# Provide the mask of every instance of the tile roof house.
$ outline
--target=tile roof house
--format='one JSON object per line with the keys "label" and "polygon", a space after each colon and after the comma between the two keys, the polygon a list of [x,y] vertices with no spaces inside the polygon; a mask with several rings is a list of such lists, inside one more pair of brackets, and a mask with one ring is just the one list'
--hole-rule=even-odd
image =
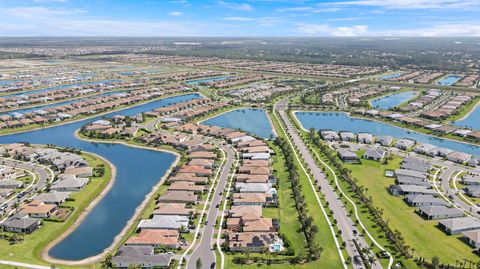
{"label": "tile roof house", "polygon": [[229,250],[233,252],[241,252],[247,250],[251,252],[259,253],[269,249],[270,245],[280,241],[277,233],[260,233],[244,232],[242,233],[233,233],[229,234],[228,241]]}
{"label": "tile roof house", "polygon": [[176,181],[178,182],[173,182],[168,188],[169,191],[189,191],[193,192],[197,194],[203,193],[205,186],[203,185],[197,185],[193,182],[181,181]]}
{"label": "tile roof house", "polygon": [[274,200],[272,195],[271,194],[261,193],[235,193],[233,197],[233,204],[236,205],[256,205],[265,206],[265,205],[274,203]]}
{"label": "tile roof house", "polygon": [[197,152],[193,152],[189,153],[188,157],[191,159],[216,159],[217,157],[218,156],[214,153],[207,151],[195,151]]}
{"label": "tile roof house", "polygon": [[471,155],[466,153],[455,151],[454,151],[449,154],[448,154],[446,158],[451,161],[454,162],[462,164],[467,162],[473,156]]}
{"label": "tile roof house", "polygon": [[154,215],[174,215],[189,216],[195,212],[195,209],[186,207],[186,203],[159,203],[152,213]]}
{"label": "tile roof house", "polygon": [[43,202],[35,200],[27,204],[22,204],[19,209],[20,212],[27,214],[31,217],[34,218],[48,218],[57,210],[57,206],[55,205],[50,204],[46,204]]}
{"label": "tile roof house", "polygon": [[475,248],[480,248],[480,230],[472,230],[474,231],[469,231],[463,232],[463,234],[465,238],[468,242],[468,244]]}
{"label": "tile roof house", "polygon": [[163,246],[171,248],[179,248],[179,232],[176,230],[168,230],[156,229],[152,230],[148,229],[142,229],[139,233],[132,236],[126,241],[125,245],[149,246],[156,247]]}
{"label": "tile roof house", "polygon": [[264,218],[262,217],[254,220],[246,221],[242,219],[243,223],[243,232],[276,232],[278,227],[278,225],[274,225],[274,220],[270,218]]}
{"label": "tile roof house", "polygon": [[158,202],[171,203],[179,203],[196,204],[198,197],[194,192],[188,191],[168,191],[159,197]]}

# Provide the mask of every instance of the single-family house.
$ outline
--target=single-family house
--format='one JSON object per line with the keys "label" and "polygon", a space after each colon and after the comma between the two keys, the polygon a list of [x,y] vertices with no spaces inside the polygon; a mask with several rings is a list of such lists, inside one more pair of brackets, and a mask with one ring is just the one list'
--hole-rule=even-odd
{"label": "single-family house", "polygon": [[140,266],[143,268],[168,268],[172,260],[173,254],[165,253],[155,254],[154,247],[148,246],[121,246],[116,255],[112,259],[113,265],[117,268],[128,268],[132,266]]}
{"label": "single-family house", "polygon": [[445,206],[423,206],[418,208],[417,212],[423,217],[428,220],[442,219],[463,217],[464,215],[463,211],[459,209],[454,207],[450,208]]}
{"label": "single-family house", "polygon": [[444,219],[439,221],[439,226],[448,234],[452,235],[457,234],[468,231],[480,229],[480,222],[479,218],[467,216],[469,217],[464,217],[448,219]]}
{"label": "single-family house", "polygon": [[380,147],[368,147],[362,156],[364,159],[378,161],[382,160],[386,155],[386,151]]}

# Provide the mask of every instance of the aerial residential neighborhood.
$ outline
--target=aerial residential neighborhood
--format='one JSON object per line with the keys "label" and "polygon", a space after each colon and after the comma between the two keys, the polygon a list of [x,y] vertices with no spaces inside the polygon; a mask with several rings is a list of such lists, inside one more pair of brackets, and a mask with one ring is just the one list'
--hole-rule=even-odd
{"label": "aerial residential neighborhood", "polygon": [[322,1],[254,0],[173,0],[169,1],[87,0],[0,0],[0,231],[0,269],[161,269],[322,269],[480,269],[480,41],[479,18],[480,2],[469,0],[338,0]]}

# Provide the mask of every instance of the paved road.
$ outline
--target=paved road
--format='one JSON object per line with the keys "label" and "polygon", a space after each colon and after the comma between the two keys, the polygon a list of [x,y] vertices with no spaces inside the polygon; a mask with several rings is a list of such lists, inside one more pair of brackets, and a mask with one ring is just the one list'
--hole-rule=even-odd
{"label": "paved road", "polygon": [[235,160],[235,154],[233,149],[228,145],[216,144],[219,146],[226,152],[226,161],[224,167],[223,167],[218,180],[217,185],[213,193],[213,197],[206,217],[207,223],[202,231],[201,239],[191,255],[187,259],[187,269],[196,269],[196,261],[200,258],[203,264],[201,268],[204,269],[210,268],[211,264],[215,261],[215,251],[213,248],[213,237],[215,230],[215,225],[217,217],[219,214],[219,208],[215,207],[220,204],[222,197],[222,193],[224,190],[229,177],[229,174]]}
{"label": "paved road", "polygon": [[[459,207],[463,210],[470,213],[475,217],[480,218],[480,214],[478,214],[479,208],[470,204],[466,203],[463,199],[460,198],[456,190],[452,189],[450,185],[450,182],[457,173],[461,171],[468,171],[469,169],[458,167],[454,165],[444,164],[446,170],[440,175],[441,185],[443,190],[450,199]],[[458,190],[461,191],[463,190]]]}
{"label": "paved road", "polygon": [[[359,253],[353,242],[353,239],[357,241],[361,248],[371,249],[363,237],[359,235],[354,235],[353,231],[357,229],[355,224],[349,216],[337,194],[329,183],[322,171],[317,164],[299,135],[296,130],[293,124],[288,118],[285,111],[287,105],[286,101],[281,101],[276,104],[275,109],[286,124],[287,130],[291,137],[293,143],[297,148],[301,156],[307,165],[317,183],[321,187],[321,191],[328,202],[330,208],[333,212],[334,217],[337,221],[337,228],[342,231],[341,235],[346,245],[346,249],[350,257],[354,257],[359,255]],[[362,262],[352,263],[355,269],[365,268],[365,266]],[[377,259],[371,266],[371,268],[378,269],[382,268]]]}
{"label": "paved road", "polygon": [[[437,158],[428,158],[422,155],[420,155],[413,153],[408,154],[414,156],[418,158],[426,161],[431,164],[444,167],[445,169],[444,171],[437,174],[437,180],[436,185],[441,188],[438,190],[445,195],[445,198],[449,198],[452,203],[456,206],[462,210],[470,213],[474,216],[480,218],[480,214],[478,212],[480,211],[480,207],[470,205],[458,196],[461,195],[457,192],[463,192],[463,190],[456,190],[450,186],[450,182],[453,178],[458,172],[463,171],[480,174],[480,169],[463,166],[461,166],[450,161],[445,160]],[[405,157],[405,153],[401,151],[396,150],[392,150],[392,153],[396,154],[402,157]]]}
{"label": "paved road", "polygon": [[15,202],[22,202],[28,198],[30,198],[33,196],[27,194],[33,194],[38,190],[41,190],[45,188],[47,184],[47,182],[53,178],[53,174],[47,168],[34,164],[30,162],[23,162],[10,159],[6,158],[0,158],[0,164],[30,171],[36,173],[38,176],[35,183],[29,188],[24,190],[25,195],[20,198],[11,198],[6,201],[1,205],[7,203],[7,208],[3,211],[7,212],[11,212],[13,210]]}
{"label": "paved road", "polygon": [[31,264],[16,262],[0,260],[0,264],[11,266],[11,267],[8,268],[16,268],[20,267],[23,268],[42,269],[49,269],[53,268],[51,266],[47,266]]}

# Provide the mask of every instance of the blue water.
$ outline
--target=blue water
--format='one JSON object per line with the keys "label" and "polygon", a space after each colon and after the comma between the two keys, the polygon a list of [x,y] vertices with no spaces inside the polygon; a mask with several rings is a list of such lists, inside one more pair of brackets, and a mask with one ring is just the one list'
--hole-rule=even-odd
{"label": "blue water", "polygon": [[370,120],[353,118],[344,113],[338,112],[297,112],[296,116],[304,128],[308,130],[312,127],[318,130],[323,129],[331,129],[336,131],[347,130],[355,133],[362,132],[367,132],[376,135],[389,135],[396,138],[410,138],[422,143],[429,143],[441,147],[476,155],[480,155],[480,147],[464,143],[434,137],[424,134],[412,132],[398,127]]}
{"label": "blue water", "polygon": [[124,72],[119,72],[119,74],[124,75],[130,76],[134,74],[134,72],[132,71],[122,71]]}
{"label": "blue water", "polygon": [[191,85],[196,85],[198,84],[211,82],[224,80],[234,77],[232,76],[220,76],[218,77],[206,78],[202,79],[190,80],[186,82],[186,84]]}
{"label": "blue water", "polygon": [[457,126],[468,127],[473,129],[480,130],[480,105],[477,105],[474,109],[467,117],[462,120],[457,121],[453,123],[453,124]]}
{"label": "blue water", "polygon": [[[17,113],[24,114],[30,112],[48,108],[52,107],[56,107],[66,105],[72,104],[87,100],[87,99],[94,98],[92,97],[84,97],[86,98],[81,98],[74,100],[66,101],[44,105],[37,106],[29,108],[11,110],[11,111],[0,113],[0,116],[5,115],[12,115],[13,113]],[[132,90],[123,90],[121,91],[107,92],[95,96],[96,98],[105,96],[109,96],[117,94],[125,93],[130,91]]]}
{"label": "blue water", "polygon": [[13,84],[19,81],[20,80],[0,80],[0,86],[2,85],[6,85]]}
{"label": "blue water", "polygon": [[238,109],[220,115],[211,119],[204,121],[203,124],[211,125],[228,128],[238,129],[255,134],[256,135],[263,138],[269,138],[274,136],[273,129],[267,116],[265,111],[261,109]]}
{"label": "blue water", "polygon": [[399,77],[403,75],[403,73],[395,73],[391,74],[387,74],[380,77],[378,78],[382,80],[387,80]]}
{"label": "blue water", "polygon": [[88,123],[101,118],[119,114],[129,116],[179,102],[202,98],[197,94],[190,94],[160,100],[97,117],[59,126],[23,133],[0,136],[0,143],[26,142],[42,144],[54,144],[65,147],[73,147],[98,154],[111,162],[117,169],[116,180],[110,191],[92,210],[75,231],[49,251],[49,255],[56,258],[68,260],[78,260],[99,254],[113,242],[115,236],[119,234],[128,221],[133,215],[135,210],[141,203],[145,197],[158,182],[175,159],[173,154],[129,147],[121,144],[108,144],[87,142],[76,138],[74,134],[76,130]]}
{"label": "blue water", "polygon": [[381,109],[390,109],[395,107],[411,99],[416,96],[416,92],[414,91],[406,91],[404,92],[398,93],[386,96],[373,100],[371,103],[373,107]]}
{"label": "blue water", "polygon": [[46,92],[54,90],[58,90],[77,86],[82,86],[96,84],[102,83],[105,84],[109,84],[117,82],[121,82],[121,80],[116,80],[111,79],[107,80],[103,80],[91,82],[78,83],[61,85],[57,86],[40,89],[37,90],[25,91],[13,94],[5,95],[1,97],[10,97],[23,95],[28,94],[39,93]]}
{"label": "blue water", "polygon": [[456,75],[448,75],[447,77],[443,78],[438,81],[437,82],[438,85],[446,86],[450,86],[454,85],[457,81],[461,79],[463,77]]}

